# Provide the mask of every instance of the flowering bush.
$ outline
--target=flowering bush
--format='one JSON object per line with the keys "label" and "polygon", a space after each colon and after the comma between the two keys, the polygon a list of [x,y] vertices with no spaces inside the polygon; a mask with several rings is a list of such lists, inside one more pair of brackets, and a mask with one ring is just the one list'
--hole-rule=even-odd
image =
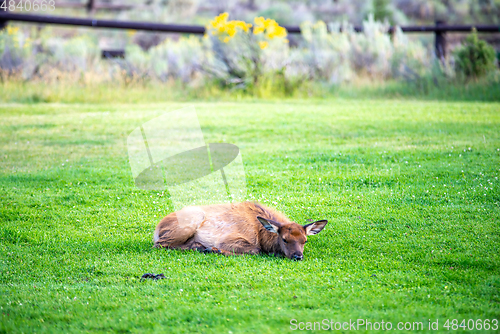
{"label": "flowering bush", "polygon": [[206,28],[207,33],[218,36],[224,43],[228,43],[230,39],[234,37],[239,30],[248,33],[249,29],[253,26],[243,21],[236,21],[238,20],[227,21],[229,14],[227,13],[223,13],[218,16],[214,18]]}
{"label": "flowering bush", "polygon": [[485,41],[481,40],[478,38],[476,29],[474,29],[471,34],[468,35],[463,46],[456,51],[456,68],[458,72],[467,78],[471,78],[476,79],[486,75],[490,71],[495,69],[495,49]]}

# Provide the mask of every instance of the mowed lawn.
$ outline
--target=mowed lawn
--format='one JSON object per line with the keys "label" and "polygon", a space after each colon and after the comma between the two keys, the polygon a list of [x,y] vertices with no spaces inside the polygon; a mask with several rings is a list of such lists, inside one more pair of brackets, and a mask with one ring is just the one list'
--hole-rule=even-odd
{"label": "mowed lawn", "polygon": [[[292,318],[298,322],[351,321],[391,322],[394,330],[399,322],[422,322],[427,333],[429,324],[439,319],[440,332],[447,319],[500,319],[500,103],[336,99],[323,101],[173,103],[155,104],[0,104],[0,333],[70,332],[272,333],[293,331]],[[168,193],[135,189],[128,161],[126,139],[131,130],[158,115],[187,106],[195,106],[206,142],[225,142],[239,145],[245,166],[248,197],[283,211],[293,220],[305,224],[307,219],[329,219],[329,223],[319,235],[309,237],[302,263],[269,256],[227,257],[152,248],[152,234],[159,219],[172,211]],[[140,282],[143,273],[164,273],[166,280]]]}

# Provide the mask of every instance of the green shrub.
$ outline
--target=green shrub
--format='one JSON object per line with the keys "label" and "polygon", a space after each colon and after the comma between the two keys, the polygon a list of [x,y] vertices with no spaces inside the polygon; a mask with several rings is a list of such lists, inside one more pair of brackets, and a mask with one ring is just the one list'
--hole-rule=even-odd
{"label": "green shrub", "polygon": [[476,79],[483,76],[495,68],[495,52],[494,48],[484,41],[478,38],[475,28],[472,33],[466,37],[464,45],[456,52],[456,69],[458,74],[462,74],[467,78],[471,78]]}
{"label": "green shrub", "polygon": [[393,19],[393,14],[389,7],[390,1],[388,0],[373,0],[373,11],[374,19],[377,21],[383,21],[387,19],[388,21],[392,21]]}

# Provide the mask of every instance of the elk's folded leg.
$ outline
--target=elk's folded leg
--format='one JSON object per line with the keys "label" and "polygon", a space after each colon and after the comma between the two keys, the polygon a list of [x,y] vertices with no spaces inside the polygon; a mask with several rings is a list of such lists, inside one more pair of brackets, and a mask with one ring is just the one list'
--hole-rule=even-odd
{"label": "elk's folded leg", "polygon": [[165,217],[158,225],[154,234],[154,247],[190,249],[195,248],[190,243],[193,239],[199,226],[203,223],[205,216],[203,211],[195,207],[188,207],[175,213],[172,213]]}
{"label": "elk's folded leg", "polygon": [[231,255],[241,254],[248,254],[255,255],[260,253],[260,250],[258,246],[242,238],[239,238],[229,243],[223,243],[220,245],[220,249],[223,250]]}

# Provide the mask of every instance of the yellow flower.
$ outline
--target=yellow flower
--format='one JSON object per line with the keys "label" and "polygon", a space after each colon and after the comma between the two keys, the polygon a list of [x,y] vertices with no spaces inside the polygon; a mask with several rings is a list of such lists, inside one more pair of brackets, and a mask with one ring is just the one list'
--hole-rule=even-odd
{"label": "yellow flower", "polygon": [[266,41],[260,41],[259,43],[259,47],[262,49],[266,49],[268,46],[268,42]]}
{"label": "yellow flower", "polygon": [[279,38],[283,38],[287,36],[287,32],[285,28],[281,27],[277,24],[272,26],[268,29],[268,38],[272,39],[276,37]]}
{"label": "yellow flower", "polygon": [[223,13],[213,19],[206,28],[207,32],[209,31],[213,35],[218,35],[220,39],[226,43],[238,33],[238,29],[243,31],[247,33],[252,25],[243,21],[234,20],[230,21],[227,21],[228,13]]}
{"label": "yellow flower", "polygon": [[269,25],[269,19],[267,19],[267,20],[262,17],[257,17],[254,19],[255,25],[255,27],[253,33],[255,34],[259,34],[264,32],[265,30]]}
{"label": "yellow flower", "polygon": [[8,26],[7,29],[7,33],[10,35],[16,34],[18,32],[19,28],[17,27],[12,27]]}
{"label": "yellow flower", "polygon": [[265,19],[262,17],[257,17],[254,19],[255,25],[253,33],[256,35],[258,34],[265,33],[267,38],[271,39],[278,38],[283,38],[287,36],[287,32],[285,28],[280,26],[275,20],[271,19]]}
{"label": "yellow flower", "polygon": [[254,34],[256,35],[264,32],[265,28],[263,27],[255,27],[253,31]]}
{"label": "yellow flower", "polygon": [[257,26],[261,26],[262,25],[263,27],[265,20],[263,17],[257,17],[253,19],[255,20],[254,21]]}
{"label": "yellow flower", "polygon": [[242,30],[246,32],[248,32],[249,28],[253,27],[252,26],[252,24],[244,22],[245,21],[232,21],[235,22],[236,26]]}
{"label": "yellow flower", "polygon": [[225,24],[229,15],[227,12],[225,12],[214,18],[214,20],[210,22],[210,24],[214,29],[218,29]]}
{"label": "yellow flower", "polygon": [[313,29],[316,29],[326,27],[326,24],[322,21],[321,20],[317,21],[313,26]]}

